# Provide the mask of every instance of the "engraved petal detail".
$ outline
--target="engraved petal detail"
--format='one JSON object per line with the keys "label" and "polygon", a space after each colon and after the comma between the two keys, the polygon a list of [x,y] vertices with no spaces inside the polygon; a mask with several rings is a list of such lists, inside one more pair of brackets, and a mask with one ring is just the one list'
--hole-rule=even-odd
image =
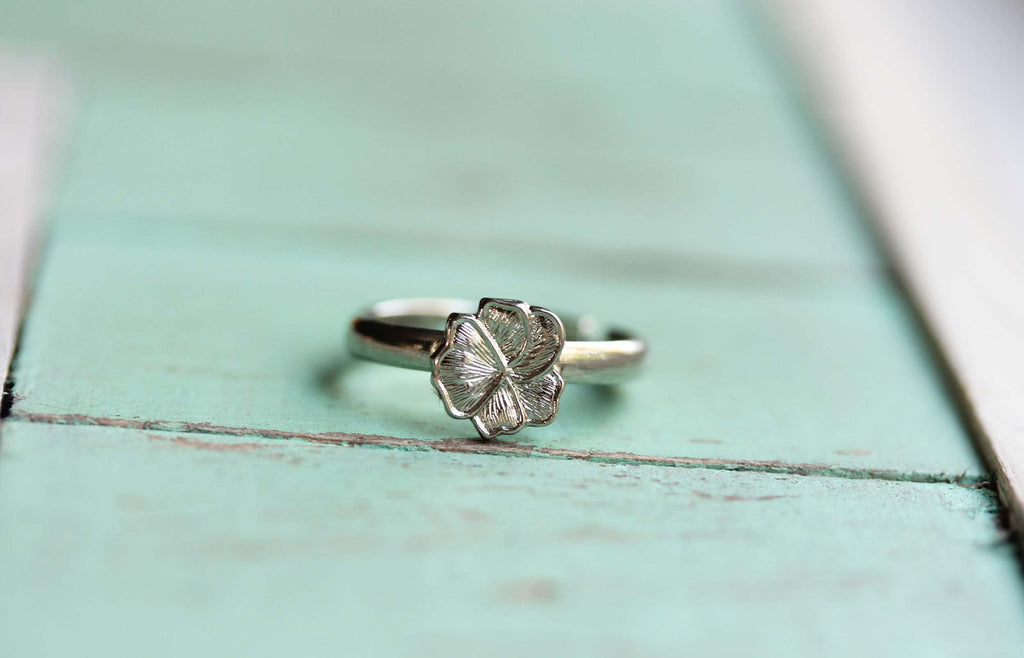
{"label": "engraved petal detail", "polygon": [[546,309],[529,306],[519,301],[499,299],[483,299],[477,314],[456,314],[449,318],[444,342],[433,358],[433,382],[449,414],[456,418],[471,418],[481,436],[488,438],[514,433],[526,425],[546,425],[554,419],[564,384],[557,361],[565,342],[564,328],[558,317]]}
{"label": "engraved petal detail", "polygon": [[475,413],[500,382],[504,366],[500,356],[496,354],[491,340],[484,334],[485,330],[473,316],[461,316],[452,323],[448,331],[448,346],[436,357],[434,383],[445,400],[449,413],[456,417],[469,417]]}
{"label": "engraved petal detail", "polygon": [[531,312],[529,316],[529,334],[526,348],[518,359],[510,362],[510,366],[520,377],[528,379],[540,375],[552,365],[560,354],[564,340],[564,329],[559,319],[552,313],[543,308],[531,307]]}
{"label": "engraved petal detail", "polygon": [[491,438],[503,433],[513,433],[522,428],[526,421],[526,417],[518,396],[509,379],[506,378],[481,408],[478,414],[473,417],[473,421],[479,433],[486,438]]}
{"label": "engraved petal detail", "polygon": [[526,347],[529,337],[528,307],[520,302],[509,300],[489,300],[481,305],[478,316],[493,338],[509,364],[519,357]]}
{"label": "engraved petal detail", "polygon": [[558,401],[565,382],[557,371],[552,371],[545,375],[528,381],[521,382],[517,388],[527,421],[530,425],[544,425],[550,423],[554,418],[558,408]]}

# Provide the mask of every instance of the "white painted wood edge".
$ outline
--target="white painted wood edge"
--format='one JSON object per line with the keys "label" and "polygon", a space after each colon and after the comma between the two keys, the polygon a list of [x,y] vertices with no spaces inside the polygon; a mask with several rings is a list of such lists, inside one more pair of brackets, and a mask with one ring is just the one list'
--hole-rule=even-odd
{"label": "white painted wood edge", "polygon": [[[1024,13],[1002,0],[960,3],[909,0],[893,3],[882,0],[779,0],[768,4],[808,72],[813,98],[823,112],[853,176],[866,198],[904,278],[957,382],[983,453],[989,462],[1019,538],[1024,539],[1024,241],[1021,237],[1024,226],[1024,170],[1019,171],[1016,186],[1006,186],[998,170],[1024,135],[1024,116],[992,106],[1011,101],[1024,82],[1022,61],[1003,61],[989,42],[992,27],[980,30],[968,23],[984,18],[990,26],[997,26],[1007,42],[1024,39]],[[1016,71],[1016,75],[994,80],[993,89],[1007,85],[1002,99],[972,93],[973,83],[1000,71]]]}
{"label": "white painted wood edge", "polygon": [[6,382],[26,301],[31,268],[47,179],[56,145],[57,130],[65,98],[65,86],[55,67],[44,59],[0,52],[0,381]]}

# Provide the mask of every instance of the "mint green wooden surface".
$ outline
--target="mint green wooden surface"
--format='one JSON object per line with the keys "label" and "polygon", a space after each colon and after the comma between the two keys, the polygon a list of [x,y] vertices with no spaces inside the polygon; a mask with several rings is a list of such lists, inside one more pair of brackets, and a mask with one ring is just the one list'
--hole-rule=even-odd
{"label": "mint green wooden surface", "polygon": [[[1014,656],[1024,644],[1019,568],[1003,536],[986,477],[907,310],[823,154],[797,112],[750,10],[737,3],[242,3],[33,2],[0,0],[0,42],[61,52],[78,77],[80,96],[50,231],[14,372],[15,400],[0,449],[0,655],[643,655]],[[653,350],[645,377],[614,395],[570,388],[556,424],[486,446],[466,440],[468,427],[446,418],[423,373],[347,363],[342,332],[351,312],[382,297],[508,295],[572,312],[598,310],[645,333]]]}
{"label": "mint green wooden surface", "polygon": [[[585,10],[571,12],[555,3],[452,3],[427,9],[414,3],[364,3],[360,9],[312,2],[202,5],[203,21],[184,22],[190,3],[139,8],[134,3],[108,2],[108,13],[70,3],[9,2],[8,27],[26,44],[55,44],[81,72],[87,98],[72,171],[59,208],[114,216],[187,218],[407,231],[411,228],[456,239],[466,231],[496,240],[511,236],[535,243],[540,237],[604,248],[611,244],[696,258],[749,258],[777,265],[813,264],[826,270],[876,263],[814,144],[794,113],[757,41],[744,23],[751,18],[730,2],[620,7],[615,3],[589,3]],[[99,13],[121,16],[116,27]]]}
{"label": "mint green wooden surface", "polygon": [[56,227],[17,363],[15,416],[76,414],[134,421],[200,423],[240,428],[312,432],[340,432],[434,439],[473,436],[472,426],[447,418],[425,373],[346,362],[343,333],[349,316],[371,301],[405,295],[519,295],[555,308],[599,309],[642,330],[653,348],[644,378],[610,396],[585,387],[567,389],[557,425],[523,431],[514,441],[548,447],[741,460],[774,460],[937,476],[980,475],[978,463],[895,294],[871,279],[806,291],[665,277],[630,262],[614,272],[602,272],[602,263],[580,259],[561,264],[547,251],[529,260],[495,261],[491,249],[449,260],[444,242],[408,243],[399,239],[326,234],[314,237],[162,222],[97,222],[74,216]]}
{"label": "mint green wooden surface", "polygon": [[[426,95],[456,84],[449,76],[432,81],[433,73],[371,70],[273,85],[269,94],[263,80],[220,86],[218,80],[183,88],[134,79],[100,87],[83,116],[78,158],[60,207],[64,211],[138,218],[196,218],[278,224],[301,230],[345,229],[413,232],[456,239],[469,232],[478,239],[532,244],[544,239],[601,251],[610,245],[696,260],[746,258],[778,265],[814,265],[827,273],[871,262],[847,208],[789,108],[774,98],[762,99],[747,93],[608,81],[565,88],[557,81],[502,79],[480,74],[458,77],[457,91],[435,99]],[[742,193],[733,193],[735,180],[743,180]]]}
{"label": "mint green wooden surface", "polygon": [[[5,655],[480,655],[659,656],[686,655],[1017,656],[1024,645],[1023,610],[1011,548],[994,528],[992,494],[958,486],[706,471],[320,446],[296,441],[234,439],[104,428],[62,428],[14,422],[5,428],[4,458],[0,463],[0,590],[8,601],[0,618],[0,647]],[[48,633],[39,633],[39,614],[45,611]]]}

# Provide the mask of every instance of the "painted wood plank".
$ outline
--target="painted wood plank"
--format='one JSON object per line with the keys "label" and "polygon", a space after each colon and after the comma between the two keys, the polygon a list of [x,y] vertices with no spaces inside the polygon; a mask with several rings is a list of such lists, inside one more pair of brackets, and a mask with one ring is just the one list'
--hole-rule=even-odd
{"label": "painted wood plank", "polygon": [[44,61],[22,57],[17,58],[0,50],[0,380],[5,386],[0,402],[0,420],[6,412],[10,402],[6,386],[9,365],[12,359],[27,294],[30,263],[35,247],[36,221],[42,210],[43,182],[47,172],[59,102],[57,75]]}
{"label": "painted wood plank", "polygon": [[[552,645],[571,655],[734,655],[757,650],[798,655],[1014,655],[1021,645],[1020,583],[986,491],[953,485],[657,468],[625,465],[635,455],[710,455],[704,465],[765,470],[776,457],[828,467],[815,473],[873,478],[982,476],[897,295],[876,279],[849,209],[776,96],[779,88],[731,15],[717,23],[719,3],[665,7],[612,5],[581,15],[549,4],[523,14],[457,5],[462,23],[366,5],[370,17],[409,16],[437,45],[388,38],[361,51],[374,22],[340,27],[300,2],[280,16],[261,3],[211,7],[204,22],[191,21],[188,3],[109,5],[109,11],[19,2],[7,29],[83,54],[95,94],[23,347],[18,401],[0,467],[0,653],[213,653],[490,654],[519,656]],[[425,443],[378,442],[391,450],[344,449],[305,442],[210,436],[212,419],[280,437],[353,428],[438,439],[454,435],[420,375],[339,363],[342,326],[351,308],[380,296],[437,293],[504,293],[583,310],[600,307],[645,329],[665,355],[646,379],[615,399],[579,392],[560,434],[532,433],[505,454],[562,456],[561,461],[424,453]],[[524,261],[494,258],[497,233],[471,216],[496,212],[508,205],[552,242]],[[409,107],[439,112],[420,127],[449,133],[400,148],[418,125],[397,112],[405,101],[369,84],[350,59],[378,61],[383,87],[422,80],[442,101],[410,96]],[[632,228],[652,229],[649,241],[626,245],[621,227],[606,222],[581,256],[566,260],[559,225],[618,216],[587,197],[633,212]],[[425,229],[451,217],[482,231],[459,266],[437,256],[462,232]],[[54,426],[53,421],[176,424],[189,433]],[[394,184],[368,135],[386,156],[412,158]],[[479,210],[454,207],[459,185],[484,194]],[[705,134],[717,103],[733,107],[750,102]],[[61,621],[61,633],[30,634],[41,615]],[[577,110],[592,103],[606,112],[590,129]],[[562,98],[569,111],[530,113],[531,106]],[[676,133],[674,124],[690,92],[699,100]],[[563,97],[523,81],[542,72]],[[337,70],[339,79],[340,94],[319,89]],[[369,172],[357,179],[348,167],[362,159]],[[670,178],[642,184],[654,167]],[[579,181],[565,177],[566,166],[587,172]],[[473,49],[450,35],[464,27]],[[481,148],[457,140],[461,126]],[[586,463],[593,451],[615,465]],[[466,451],[477,442],[437,442]],[[410,43],[403,60],[382,61]],[[545,34],[524,46],[514,36]],[[370,94],[363,105],[345,94]]]}
{"label": "painted wood plank", "polygon": [[149,424],[213,425],[257,432],[345,433],[434,440],[473,435],[472,428],[446,417],[425,373],[346,361],[343,333],[350,315],[371,301],[409,295],[520,296],[557,309],[604,310],[606,316],[634,326],[649,339],[653,350],[644,377],[611,395],[582,386],[567,389],[557,424],[516,434],[520,445],[676,457],[809,463],[824,467],[885,470],[946,479],[981,476],[979,464],[896,292],[867,280],[815,291],[707,284],[690,287],[644,271],[642,262],[606,276],[603,261],[558,268],[555,263],[496,260],[486,247],[451,260],[443,246],[329,233],[316,237],[197,223],[76,221],[64,222],[55,229],[21,350],[15,416],[49,421],[94,422],[117,419]]}
{"label": "painted wood plank", "polygon": [[[151,81],[93,85],[59,211],[72,217],[84,214],[141,219],[178,217],[286,226],[293,230],[372,230],[456,239],[469,233],[492,242],[571,245],[584,249],[622,248],[695,261],[758,262],[783,268],[802,264],[824,275],[877,265],[851,206],[793,110],[778,99],[695,89],[677,83],[652,86],[610,79],[564,87],[547,82],[448,72],[431,74],[354,69],[337,70],[302,83],[281,84],[258,77],[243,85],[201,84],[172,85]],[[460,94],[432,100],[431,89],[457,85]]]}
{"label": "painted wood plank", "polygon": [[878,216],[906,278],[953,371],[1017,528],[1024,528],[1024,250],[1019,211],[1024,203],[1017,170],[1010,185],[1003,166],[1024,159],[1020,114],[1024,104],[1016,87],[996,96],[981,78],[998,70],[1015,71],[1019,65],[1024,15],[1018,8],[999,2],[980,3],[968,13],[950,2],[936,14],[931,3],[915,2],[893,9],[882,3],[831,3],[807,14],[803,34],[828,35],[800,42],[815,52],[820,91],[835,119],[839,137],[862,185],[878,209]]}
{"label": "painted wood plank", "polygon": [[[100,24],[61,4],[22,6],[6,24],[9,34],[31,39],[64,39],[91,92],[59,212],[144,218],[173,216],[269,223],[293,228],[345,227],[440,235],[453,240],[468,232],[490,239],[655,251],[696,264],[753,260],[785,268],[795,261],[827,276],[833,269],[874,268],[879,263],[830,169],[787,99],[784,86],[745,24],[742,9],[728,2],[639,7],[599,2],[571,16],[548,4],[452,3],[460,18],[422,36],[448,45],[429,48],[408,36],[404,21],[424,10],[412,4],[355,3],[361,10],[324,18],[322,2],[289,3],[286,35],[258,37],[270,26],[281,32],[273,5],[245,6],[246,21],[269,20],[263,28],[240,29],[236,12],[226,9],[184,32],[181,20],[191,3],[133,11],[113,1],[107,14],[125,18]],[[335,25],[329,44],[313,45],[326,24]],[[101,62],[87,63],[109,47],[115,49]],[[310,55],[290,38],[324,52]]]}
{"label": "painted wood plank", "polygon": [[[996,526],[994,497],[985,490],[964,487],[553,461],[342,448],[253,438],[236,439],[114,429],[43,426],[9,421],[0,469],[0,653],[13,656],[102,655],[220,655],[523,655],[557,647],[560,656],[748,655],[752,652],[796,656],[1016,656],[1024,642],[1024,602],[1013,552]],[[42,618],[60,632],[38,632]]]}
{"label": "painted wood plank", "polygon": [[[427,6],[408,0],[327,4],[313,0],[296,0],[285,5],[273,0],[227,0],[214,6],[194,1],[164,4],[106,0],[86,8],[71,0],[55,0],[47,3],[13,0],[7,2],[2,33],[18,42],[60,49],[87,71],[118,69],[179,70],[205,77],[228,66],[232,83],[263,67],[300,75],[305,71],[362,61],[383,66],[395,64],[422,69],[475,70],[527,78],[549,76],[555,80],[638,77],[650,81],[685,78],[692,84],[715,88],[726,86],[762,92],[772,87],[769,70],[740,28],[744,19],[741,3],[706,0],[626,6],[609,0],[592,1],[584,8],[558,5],[538,0],[481,3],[470,0],[446,0]],[[204,9],[203,21],[194,20],[198,8]]]}

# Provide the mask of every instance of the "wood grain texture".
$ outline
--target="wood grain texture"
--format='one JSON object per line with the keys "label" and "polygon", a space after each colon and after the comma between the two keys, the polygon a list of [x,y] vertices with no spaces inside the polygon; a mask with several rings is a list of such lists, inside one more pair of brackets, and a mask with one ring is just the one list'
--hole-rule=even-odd
{"label": "wood grain texture", "polygon": [[[190,7],[132,9],[132,3],[106,0],[107,14],[125,16],[114,39],[108,22],[85,16],[73,3],[16,4],[5,22],[7,31],[35,43],[58,42],[89,83],[76,157],[58,208],[67,213],[146,219],[171,217],[319,229],[343,227],[457,241],[469,233],[492,243],[553,244],[604,250],[610,245],[700,269],[732,264],[737,268],[809,268],[816,278],[879,265],[836,181],[793,108],[740,9],[732,3],[706,2],[627,7],[598,2],[572,14],[542,1],[511,5],[452,2],[425,12],[417,3],[358,3],[327,7],[318,2],[203,7],[204,25],[182,22]],[[411,36],[405,20],[420,25],[424,33]]]}
{"label": "wood grain texture", "polygon": [[[86,86],[79,131],[21,347],[15,402],[0,454],[0,655],[580,655],[1013,656],[1024,643],[1020,579],[982,470],[898,294],[889,285],[850,205],[738,3],[357,2],[79,3],[7,1],[0,35],[67,53]],[[423,373],[352,364],[343,357],[344,326],[352,311],[379,298],[415,295],[510,296],[633,325],[652,341],[647,376],[613,396],[570,387],[559,420],[512,443],[466,441],[466,428],[448,420]]]}
{"label": "wood grain texture", "polygon": [[514,440],[538,447],[712,459],[769,460],[942,477],[980,476],[978,462],[896,295],[872,279],[817,293],[699,287],[632,280],[624,269],[602,275],[598,263],[589,269],[521,268],[521,263],[493,259],[489,251],[463,253],[458,260],[389,237],[375,240],[326,235],[317,240],[252,230],[226,232],[204,224],[75,221],[56,227],[19,358],[16,416],[76,415],[154,423],[167,422],[308,433],[336,432],[434,440],[475,435],[473,429],[447,417],[425,374],[347,360],[343,333],[350,316],[371,301],[402,296],[520,296],[550,308],[602,309],[607,318],[635,326],[653,348],[644,377],[611,393],[583,386],[567,387],[556,424],[524,430]]}
{"label": "wood grain texture", "polygon": [[[1013,553],[995,527],[993,497],[985,490],[966,487],[605,465],[345,448],[252,438],[237,439],[107,428],[62,428],[8,422],[0,471],[0,648],[3,655],[129,655],[144,647],[147,656],[208,655],[522,655],[545,646],[567,656],[668,656],[699,647],[701,655],[730,656],[768,653],[793,656],[907,656],[908,648],[930,657],[1015,656],[1024,642],[1023,605]],[[35,632],[42,613],[59,625],[60,633]]]}
{"label": "wood grain texture", "polygon": [[[425,96],[430,75],[346,70],[300,83],[276,84],[269,95],[260,79],[242,87],[202,85],[172,91],[147,82],[100,86],[83,121],[79,157],[60,206],[67,213],[147,219],[168,217],[282,225],[292,230],[354,229],[409,233],[410,237],[456,241],[469,234],[492,243],[572,245],[576,249],[603,250],[610,244],[640,253],[704,263],[750,261],[787,269],[800,265],[828,277],[876,265],[839,188],[828,176],[791,109],[778,99],[737,92],[705,92],[674,82],[635,88],[615,80],[584,81],[571,100],[560,100],[546,82],[458,74],[459,95],[435,100]],[[441,105],[423,114],[407,110],[428,103]],[[742,181],[742,194],[726,193],[736,180]]]}
{"label": "wood grain texture", "polygon": [[[881,3],[851,5],[834,2],[803,13],[802,45],[814,55],[820,96],[834,118],[838,138],[861,185],[877,209],[880,225],[889,238],[901,269],[950,366],[1018,529],[1024,527],[1024,240],[1019,213],[1024,203],[1017,169],[1011,181],[1003,179],[1003,165],[1024,160],[1024,145],[1020,125],[1020,89],[1009,81],[988,87],[1008,87],[1001,96],[973,93],[993,71],[1017,70],[1024,31],[1024,12],[1010,3],[985,2],[966,13],[954,3],[943,4],[937,15],[931,3],[913,2],[894,10]],[[849,57],[851,52],[866,52],[866,57]]]}

